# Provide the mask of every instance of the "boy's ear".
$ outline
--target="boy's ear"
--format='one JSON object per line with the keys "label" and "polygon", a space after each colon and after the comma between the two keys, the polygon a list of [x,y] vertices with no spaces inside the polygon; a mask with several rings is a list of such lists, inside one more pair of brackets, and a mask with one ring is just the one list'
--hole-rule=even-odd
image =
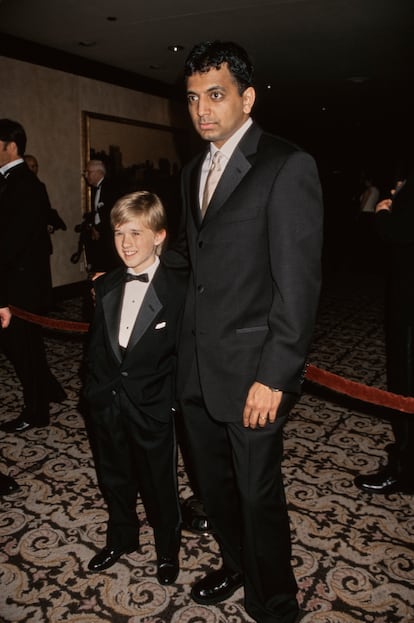
{"label": "boy's ear", "polygon": [[163,243],[165,239],[167,234],[165,229],[163,229],[155,233],[154,240],[155,245],[157,246]]}

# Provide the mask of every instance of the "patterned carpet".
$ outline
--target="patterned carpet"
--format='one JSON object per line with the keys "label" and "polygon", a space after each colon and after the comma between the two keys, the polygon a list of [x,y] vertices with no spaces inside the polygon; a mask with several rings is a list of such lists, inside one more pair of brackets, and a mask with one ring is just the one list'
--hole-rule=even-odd
{"label": "patterned carpet", "polygon": [[[190,585],[208,570],[219,565],[215,541],[209,536],[183,535],[180,574],[175,585],[164,588],[157,583],[152,534],[139,503],[137,509],[142,522],[141,551],[125,556],[108,571],[94,576],[85,570],[90,557],[104,544],[105,507],[100,496],[83,419],[78,410],[80,383],[78,373],[82,350],[82,337],[47,331],[46,338],[50,364],[69,396],[63,404],[53,405],[51,426],[17,435],[0,434],[0,465],[21,484],[20,491],[0,500],[0,621],[6,623],[99,623],[236,623],[252,621],[244,612],[242,588],[228,602],[205,608],[190,601]],[[293,536],[293,553],[303,623],[414,623],[414,498],[407,495],[370,496],[357,490],[352,482],[356,473],[374,471],[385,458],[384,448],[391,440],[389,420],[381,410],[344,398],[308,384],[286,427],[285,478]],[[344,278],[325,284],[310,363],[355,380],[385,389],[381,286],[378,277],[372,276]],[[10,365],[0,353],[0,421],[4,422],[20,414],[21,395]],[[78,319],[79,301],[74,299],[63,302],[56,316]],[[180,460],[179,473],[180,493],[183,499],[192,494]]]}

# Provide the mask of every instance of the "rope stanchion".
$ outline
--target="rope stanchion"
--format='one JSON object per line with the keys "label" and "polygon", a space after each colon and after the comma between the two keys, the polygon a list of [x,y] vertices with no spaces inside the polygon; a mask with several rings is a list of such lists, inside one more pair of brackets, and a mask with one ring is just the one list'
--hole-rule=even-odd
{"label": "rope stanchion", "polygon": [[312,365],[308,365],[306,373],[306,379],[317,384],[325,387],[335,392],[372,404],[388,408],[406,413],[414,413],[414,398],[407,397],[349,380],[345,378]]}
{"label": "rope stanchion", "polygon": [[[307,368],[305,378],[309,381],[338,393],[361,401],[399,411],[406,413],[414,413],[414,398],[410,397],[406,397],[350,380],[312,365],[308,365]],[[13,315],[19,318],[42,326],[46,328],[82,333],[87,333],[89,329],[89,323],[84,322],[60,320],[42,316],[11,306],[10,308]]]}
{"label": "rope stanchion", "polygon": [[19,318],[46,328],[56,329],[66,331],[83,333],[87,333],[89,329],[89,323],[74,321],[69,321],[51,318],[39,315],[11,306],[10,307],[12,314]]}

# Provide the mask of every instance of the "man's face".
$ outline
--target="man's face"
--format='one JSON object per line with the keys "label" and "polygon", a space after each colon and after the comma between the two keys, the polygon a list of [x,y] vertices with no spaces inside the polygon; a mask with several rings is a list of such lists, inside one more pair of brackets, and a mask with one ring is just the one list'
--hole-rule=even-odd
{"label": "man's face", "polygon": [[93,165],[88,164],[84,172],[85,179],[89,185],[93,186],[97,186],[101,180],[105,176],[102,170]]}
{"label": "man's face", "polygon": [[24,157],[26,163],[29,169],[36,175],[38,174],[38,163],[36,159],[31,157]]}
{"label": "man's face", "polygon": [[125,265],[136,273],[140,273],[154,263],[156,255],[157,246],[163,242],[166,236],[166,230],[155,232],[146,226],[143,219],[138,216],[125,223],[116,226],[114,230],[114,236],[116,251]]}
{"label": "man's face", "polygon": [[11,162],[17,158],[16,153],[16,144],[13,142],[6,142],[0,140],[0,167]]}
{"label": "man's face", "polygon": [[204,140],[213,142],[218,149],[242,126],[249,116],[255,100],[255,92],[253,87],[249,87],[240,95],[235,81],[230,72],[225,62],[219,69],[212,68],[207,72],[203,73],[197,72],[187,78],[187,98],[190,115],[196,130]]}

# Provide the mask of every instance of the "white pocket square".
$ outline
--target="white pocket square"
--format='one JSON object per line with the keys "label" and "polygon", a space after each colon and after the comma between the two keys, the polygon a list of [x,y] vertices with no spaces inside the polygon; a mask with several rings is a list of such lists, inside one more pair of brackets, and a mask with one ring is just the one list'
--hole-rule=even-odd
{"label": "white pocket square", "polygon": [[166,322],[164,321],[162,322],[161,322],[155,325],[155,330],[162,329],[162,328],[166,327]]}

